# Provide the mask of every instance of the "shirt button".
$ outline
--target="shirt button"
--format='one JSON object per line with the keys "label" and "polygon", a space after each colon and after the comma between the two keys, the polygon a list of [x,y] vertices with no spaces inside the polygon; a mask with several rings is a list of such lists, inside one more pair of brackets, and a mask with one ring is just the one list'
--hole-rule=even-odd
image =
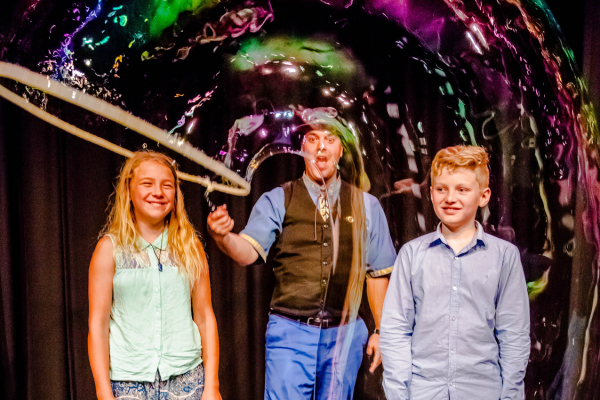
{"label": "shirt button", "polygon": [[451,382],[447,384],[449,385],[447,386],[453,386],[453,383]]}
{"label": "shirt button", "polygon": [[455,290],[456,292],[457,288],[456,286],[455,286],[453,286],[453,290]]}
{"label": "shirt button", "polygon": [[329,244],[325,242],[324,244],[323,242],[323,246],[327,247],[328,245]]}
{"label": "shirt button", "polygon": [[157,288],[156,286],[155,291],[157,291],[158,293],[159,289],[158,286]]}
{"label": "shirt button", "polygon": [[453,321],[457,318],[453,316],[452,319]]}
{"label": "shirt button", "polygon": [[457,259],[460,257],[456,256],[454,258],[455,260],[459,260]]}

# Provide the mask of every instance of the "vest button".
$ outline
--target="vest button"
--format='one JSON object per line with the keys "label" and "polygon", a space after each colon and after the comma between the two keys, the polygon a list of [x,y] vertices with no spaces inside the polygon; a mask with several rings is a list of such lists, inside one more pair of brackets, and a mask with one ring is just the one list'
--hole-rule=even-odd
{"label": "vest button", "polygon": [[325,260],[323,263],[323,265],[327,265],[328,264]]}
{"label": "vest button", "polygon": [[324,228],[328,228],[328,225],[326,224],[325,223]]}
{"label": "vest button", "polygon": [[323,279],[322,282],[323,285],[326,285],[327,282],[326,279]]}
{"label": "vest button", "polygon": [[328,243],[325,242],[324,244],[323,242],[323,246],[326,247],[328,246]]}

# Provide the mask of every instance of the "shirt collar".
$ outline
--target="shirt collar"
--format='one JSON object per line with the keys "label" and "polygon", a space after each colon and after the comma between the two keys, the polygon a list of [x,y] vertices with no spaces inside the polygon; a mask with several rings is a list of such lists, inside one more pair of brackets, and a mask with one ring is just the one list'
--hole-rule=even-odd
{"label": "shirt collar", "polygon": [[[487,240],[486,235],[481,225],[478,221],[474,221],[477,228],[476,233],[470,243],[461,250],[461,254],[468,251],[476,245],[480,245],[484,247],[487,245]],[[441,243],[442,243],[448,246],[447,240],[442,233],[442,223],[440,222],[437,227],[435,234],[429,246],[432,247]]]}
{"label": "shirt collar", "polygon": [[[305,171],[302,177],[305,185],[310,193],[318,197],[324,190],[322,189],[324,185],[320,185],[309,178]],[[334,199],[338,197],[341,186],[341,180],[337,174],[332,180],[332,181],[328,186],[328,194],[331,199]]]}
{"label": "shirt collar", "polygon": [[138,235],[138,245],[141,250],[145,249],[148,247],[152,246],[157,249],[166,250],[168,243],[168,228],[165,227],[163,231],[155,240],[152,244],[148,243],[141,235]]}

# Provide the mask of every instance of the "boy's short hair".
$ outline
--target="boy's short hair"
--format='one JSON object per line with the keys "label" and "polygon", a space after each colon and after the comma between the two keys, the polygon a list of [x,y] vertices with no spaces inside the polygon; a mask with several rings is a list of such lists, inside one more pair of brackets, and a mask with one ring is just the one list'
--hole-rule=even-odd
{"label": "boy's short hair", "polygon": [[460,145],[456,146],[448,147],[438,151],[432,163],[431,170],[431,180],[433,186],[434,177],[440,175],[445,167],[450,173],[460,168],[465,168],[475,172],[477,181],[481,191],[489,186],[489,173],[488,164],[489,160],[488,155],[484,148],[477,146],[469,146]]}

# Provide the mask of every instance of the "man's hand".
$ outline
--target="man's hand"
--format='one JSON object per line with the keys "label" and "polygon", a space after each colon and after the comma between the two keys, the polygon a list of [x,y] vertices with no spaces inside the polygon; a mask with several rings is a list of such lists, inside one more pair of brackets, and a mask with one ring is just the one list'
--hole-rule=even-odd
{"label": "man's hand", "polygon": [[398,181],[394,182],[395,193],[412,193],[413,191],[412,187],[415,183],[415,182],[412,178],[408,178]]}
{"label": "man's hand", "polygon": [[229,216],[226,205],[221,205],[213,212],[208,216],[207,221],[209,232],[215,239],[218,237],[222,238],[228,234],[233,228],[234,224],[234,220]]}
{"label": "man's hand", "polygon": [[380,334],[373,334],[370,338],[368,344],[367,351],[366,351],[369,356],[373,355],[372,362],[369,370],[372,374],[381,363],[381,353],[379,345]]}
{"label": "man's hand", "polygon": [[208,231],[215,241],[219,249],[240,265],[245,266],[252,264],[257,260],[259,254],[249,242],[235,233],[231,232],[234,225],[234,220],[229,216],[226,205],[221,205],[213,212],[207,218]]}

